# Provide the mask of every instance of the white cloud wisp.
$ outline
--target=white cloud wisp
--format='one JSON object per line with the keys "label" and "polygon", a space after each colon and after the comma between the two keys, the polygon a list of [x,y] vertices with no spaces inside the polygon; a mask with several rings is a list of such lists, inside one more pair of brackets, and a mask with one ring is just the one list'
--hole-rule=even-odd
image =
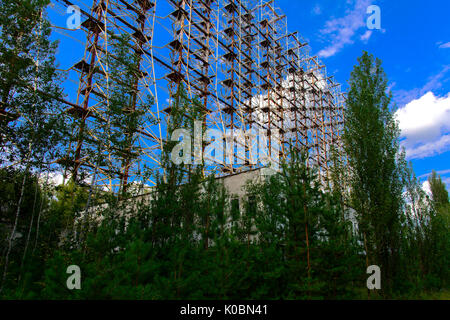
{"label": "white cloud wisp", "polygon": [[[354,43],[353,39],[359,29],[366,27],[366,22],[365,18],[367,7],[371,4],[369,0],[356,0],[354,8],[348,12],[345,16],[327,21],[324,28],[320,31],[322,35],[329,36],[333,38],[331,45],[320,51],[318,55],[323,58],[327,58],[332,56],[339,52],[345,45]],[[359,38],[363,41],[368,41],[373,32],[366,32]]]}

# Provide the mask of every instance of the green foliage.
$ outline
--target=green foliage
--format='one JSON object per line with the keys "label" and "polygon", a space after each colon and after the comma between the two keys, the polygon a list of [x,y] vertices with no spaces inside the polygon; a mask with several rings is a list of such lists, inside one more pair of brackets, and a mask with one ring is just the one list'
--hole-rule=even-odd
{"label": "green foliage", "polygon": [[[284,165],[281,173],[259,183],[249,185],[247,198],[234,216],[230,214],[232,196],[228,195],[222,183],[213,177],[203,178],[201,166],[190,172],[188,182],[180,184],[183,179],[161,179],[148,200],[136,201],[97,209],[105,218],[99,226],[90,230],[84,244],[72,241],[65,228],[71,229],[74,217],[71,213],[81,209],[86,202],[87,192],[70,182],[56,189],[56,198],[51,201],[43,226],[49,238],[41,242],[46,246],[38,246],[38,254],[30,258],[19,286],[10,285],[6,298],[82,299],[266,299],[348,298],[354,296],[351,283],[360,281],[360,272],[348,272],[348,269],[357,270],[357,246],[355,241],[345,241],[351,234],[341,212],[341,206],[328,194],[320,190],[314,174],[293,154],[292,163]],[[82,268],[82,291],[71,291],[66,288],[66,269],[72,263]],[[186,173],[179,167],[175,172],[181,176]],[[309,268],[307,261],[308,249],[311,257]],[[305,242],[308,231],[309,243]],[[54,224],[57,218],[61,224]]]}
{"label": "green foliage", "polygon": [[[327,298],[325,299],[352,297],[351,283],[358,281],[361,274],[360,260],[357,253],[359,249],[351,233],[351,227],[349,221],[345,220],[340,202],[332,194],[321,191],[316,175],[311,171],[296,153],[291,152],[290,163],[284,165],[280,174],[270,177],[268,181],[259,186],[254,187],[253,194],[259,198],[257,202],[262,204],[261,210],[255,216],[255,224],[258,231],[259,245],[265,249],[273,255],[273,259],[267,259],[277,263],[281,260],[284,264],[272,267],[277,272],[272,276],[276,282],[282,274],[285,287],[281,289],[280,296],[287,298]],[[281,265],[284,269],[280,275]]]}
{"label": "green foliage", "polygon": [[19,200],[20,192],[22,186],[21,184],[25,174],[27,176],[25,188],[30,191],[26,193],[21,205],[21,209],[23,220],[23,226],[25,229],[31,217],[32,213],[36,208],[36,203],[40,203],[44,196],[36,176],[29,172],[26,173],[22,171],[12,169],[11,167],[6,169],[0,169],[0,215],[2,223],[11,224],[13,223]]}
{"label": "green foliage", "polygon": [[[414,174],[412,166],[406,164],[404,152],[399,151],[399,129],[394,117],[394,111],[391,107],[391,93],[387,93],[387,79],[381,67],[381,61],[365,52],[352,72],[347,104],[345,130],[343,138],[345,152],[347,156],[346,169],[350,189],[349,194],[338,188],[337,194],[344,194],[344,200],[355,212],[358,224],[358,231],[364,246],[366,265],[379,265],[382,271],[382,297],[406,296],[417,294],[424,290],[434,290],[448,286],[449,277],[449,225],[445,218],[445,208],[448,203],[448,194],[443,184],[434,172],[429,179],[434,201],[430,202]],[[335,179],[343,176],[341,170],[342,164],[335,169]]]}
{"label": "green foliage", "polygon": [[401,249],[401,264],[403,268],[403,272],[397,277],[396,285],[399,293],[407,297],[422,294],[423,291],[433,291],[448,287],[450,276],[449,272],[450,268],[450,264],[449,260],[450,254],[449,249],[450,239],[449,235],[450,225],[444,209],[437,210],[432,200],[425,194],[419,181],[415,176],[410,165],[406,171],[406,202],[407,204],[405,213],[406,220],[402,227],[402,238],[400,243]]}
{"label": "green foliage", "polygon": [[359,64],[355,66],[349,82],[350,88],[346,104],[345,127],[343,138],[345,152],[348,160],[348,172],[351,190],[350,195],[350,205],[355,211],[360,234],[365,245],[367,265],[377,264],[383,270],[382,277],[384,292],[388,295],[393,285],[392,281],[400,271],[398,262],[399,250],[398,245],[402,220],[403,200],[402,196],[403,188],[402,180],[403,170],[401,165],[403,156],[399,150],[399,129],[394,117],[394,112],[390,107],[392,97],[391,93],[387,93],[388,82],[385,74],[381,66],[381,61],[365,52],[358,60]]}
{"label": "green foliage", "polygon": [[48,160],[56,158],[58,153],[67,140],[67,130],[66,118],[63,114],[63,107],[59,100],[63,95],[60,85],[63,76],[56,70],[55,54],[58,43],[50,41],[51,28],[44,11],[48,1],[42,0],[28,0],[24,1],[0,1],[0,95],[1,99],[0,106],[1,111],[15,116],[11,118],[0,116],[0,132],[1,136],[0,147],[7,152],[8,158],[2,157],[2,161],[15,161],[38,167],[44,157]]}
{"label": "green foliage", "polygon": [[[381,265],[383,297],[411,297],[428,290],[449,288],[450,252],[448,192],[435,173],[429,179],[433,195],[430,202],[399,150],[398,141],[399,131],[390,106],[392,97],[386,93],[387,81],[380,62],[365,52],[351,76],[344,139],[346,158],[334,151],[330,185],[319,182],[314,168],[308,168],[304,160],[308,157],[292,150],[288,162],[282,164],[280,172],[248,184],[241,199],[229,194],[219,178],[203,176],[203,165],[174,164],[169,159],[174,143],[165,142],[161,161],[164,172],[156,174],[157,184],[147,195],[129,198],[135,190],[126,190],[124,181],[119,195],[95,187],[96,172],[89,186],[71,180],[55,188],[42,180],[42,173],[51,172],[50,161],[57,157],[58,146],[68,137],[66,123],[58,118],[60,105],[49,97],[61,96],[53,55],[56,45],[48,40],[50,28],[40,12],[47,1],[27,0],[21,4],[1,1],[0,21],[1,25],[0,67],[2,110],[17,112],[26,122],[2,121],[2,159],[7,163],[17,159],[22,165],[0,169],[0,195],[2,256],[1,267],[8,266],[0,297],[7,299],[346,299],[365,297],[367,264]],[[104,108],[106,121],[93,129],[100,139],[88,141],[85,152],[100,166],[115,170],[124,170],[141,155],[134,133],[144,122],[153,100],[147,96],[136,103],[139,56],[126,44],[131,40],[125,36],[111,39],[112,49],[107,58],[111,69],[107,104]],[[205,108],[196,97],[190,98],[181,84],[172,99],[168,129],[168,141],[176,128],[194,129],[194,121],[204,121]],[[81,266],[82,290],[68,290],[66,268],[71,265]],[[113,161],[106,159],[105,154],[112,154]],[[35,68],[38,59],[42,67]]]}
{"label": "green foliage", "polygon": [[433,201],[437,208],[438,207],[443,207],[448,206],[450,202],[449,201],[448,191],[446,189],[445,185],[435,171],[434,170],[430,176],[429,175],[428,181],[429,183]]}
{"label": "green foliage", "polygon": [[[362,244],[352,230],[352,220],[348,218],[339,196],[323,189],[312,170],[307,168],[299,155],[292,154],[289,163],[282,164],[282,172],[246,186],[247,194],[236,214],[231,213],[233,195],[228,195],[220,181],[212,177],[205,179],[199,169],[191,172],[189,182],[179,185],[176,179],[161,180],[150,196],[107,205],[96,209],[96,214],[105,217],[97,227],[88,229],[87,238],[81,242],[71,237],[76,211],[83,211],[89,191],[70,182],[57,188],[42,219],[42,231],[36,251],[27,259],[25,267],[21,272],[18,263],[12,263],[8,286],[3,294],[3,298],[26,299],[279,299],[344,299],[359,298],[364,290],[366,278]],[[403,239],[399,245],[401,254],[400,264],[409,267],[393,281],[403,298],[426,289],[435,290],[446,286],[448,275],[448,238],[441,238],[445,228],[438,216],[429,211],[429,218],[421,216],[431,223],[419,224],[417,216],[410,211],[408,222],[402,228]],[[82,272],[82,290],[71,290],[66,288],[67,268],[71,264],[80,265]],[[411,180],[410,191],[421,197],[419,185]],[[426,200],[417,198],[424,207],[416,206],[414,210],[426,210]]]}

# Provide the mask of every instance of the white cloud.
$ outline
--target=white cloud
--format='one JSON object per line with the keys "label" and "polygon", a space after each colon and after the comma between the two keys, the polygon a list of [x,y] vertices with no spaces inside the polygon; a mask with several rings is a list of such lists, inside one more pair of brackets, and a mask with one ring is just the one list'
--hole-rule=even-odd
{"label": "white cloud", "polygon": [[[353,38],[358,30],[366,26],[366,22],[365,18],[367,7],[371,4],[369,0],[356,0],[354,8],[348,12],[345,16],[327,21],[324,28],[320,31],[322,35],[327,35],[333,38],[329,46],[319,52],[320,57],[326,58],[334,55],[342,49],[345,45],[354,43]],[[371,34],[366,33],[360,38],[369,38]]]}
{"label": "white cloud", "polygon": [[431,190],[430,185],[428,181],[425,181],[424,183],[423,181],[422,188],[425,192],[427,195],[431,196],[432,192],[431,194]]}
{"label": "white cloud", "polygon": [[429,142],[439,137],[442,131],[450,130],[450,93],[445,97],[440,98],[435,96],[432,92],[428,92],[420,98],[412,101],[395,113],[400,123],[400,128],[402,132],[402,136],[405,136],[411,143],[422,142]]}
{"label": "white cloud", "polygon": [[367,30],[364,34],[360,36],[360,40],[365,41],[363,42],[367,42],[370,38],[373,32],[371,30]]}
{"label": "white cloud", "polygon": [[[69,178],[67,176],[65,180],[64,179],[64,175],[60,172],[49,172],[48,175],[48,183],[54,186],[59,186],[63,184],[63,182],[67,183]],[[92,175],[88,175],[83,181],[84,183],[89,184],[92,182]],[[47,173],[43,173],[41,176],[41,181],[44,182],[47,180],[47,176],[46,178]],[[109,191],[108,187],[104,185],[102,188],[105,191]]]}
{"label": "white cloud", "polygon": [[450,132],[450,93],[444,97],[436,97],[432,92],[428,92],[418,99],[410,102],[404,107],[397,110],[396,115],[401,130],[401,134],[404,139],[401,143],[405,146],[408,159],[431,157],[450,150],[450,135],[446,133]]}
{"label": "white cloud", "polygon": [[414,147],[406,148],[406,154],[408,159],[421,159],[435,156],[441,154],[450,150],[450,135],[445,135],[436,141],[431,142],[427,143]]}
{"label": "white cloud", "polygon": [[439,48],[444,49],[450,48],[450,42],[446,42],[448,43],[441,44],[439,47]]}
{"label": "white cloud", "polygon": [[[449,173],[450,173],[450,169],[448,169],[446,170],[436,171],[437,174],[443,176],[441,175],[445,175]],[[433,173],[431,172],[424,174],[418,177],[419,178],[427,178]]]}
{"label": "white cloud", "polygon": [[318,4],[316,4],[312,10],[312,13],[315,15],[320,15],[322,12],[321,6]]}
{"label": "white cloud", "polygon": [[444,83],[448,81],[448,77],[445,76],[450,70],[450,65],[442,67],[444,68],[438,73],[428,78],[426,84],[421,88],[415,88],[411,90],[396,90],[394,93],[396,103],[400,106],[404,106],[411,101],[419,98],[424,95],[428,92],[438,90],[442,87]]}
{"label": "white cloud", "polygon": [[64,179],[63,174],[56,172],[51,172],[53,173],[49,173],[49,179],[51,183],[55,186],[58,186],[62,184]]}
{"label": "white cloud", "polygon": [[[305,78],[306,81],[302,84],[294,83],[294,75],[290,74],[282,82],[281,87],[284,93],[284,99],[276,98],[272,98],[278,105],[282,106],[285,110],[282,123],[281,120],[271,120],[272,124],[276,127],[287,129],[291,129],[295,124],[295,115],[293,112],[289,111],[291,106],[288,101],[294,99],[294,93],[288,89],[293,86],[298,90],[306,90],[305,99],[305,106],[310,108],[314,101],[314,99],[311,93],[311,87],[310,83],[314,82],[311,75],[306,75]],[[251,116],[256,118],[256,124],[260,125],[269,121],[268,117],[268,113],[261,111],[270,104],[266,94],[262,94],[253,97],[249,100],[245,101],[246,104],[250,102],[255,108],[254,114]],[[315,80],[317,78],[316,86],[325,92],[330,91],[325,75],[318,71],[313,71]],[[285,134],[289,137],[289,132]],[[310,111],[306,111],[308,115]]]}

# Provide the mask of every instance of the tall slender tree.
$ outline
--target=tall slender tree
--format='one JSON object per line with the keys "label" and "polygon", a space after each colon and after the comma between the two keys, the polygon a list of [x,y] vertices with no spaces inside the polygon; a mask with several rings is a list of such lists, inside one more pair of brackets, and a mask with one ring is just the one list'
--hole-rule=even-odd
{"label": "tall slender tree", "polygon": [[[56,67],[55,56],[57,43],[50,40],[51,31],[49,22],[44,14],[45,6],[50,2],[42,0],[26,0],[21,2],[0,1],[1,42],[0,47],[0,87],[2,98],[1,112],[2,116],[1,125],[1,147],[7,156],[3,157],[7,164],[16,163],[20,165],[24,171],[19,199],[6,254],[2,280],[3,284],[6,278],[12,243],[18,228],[22,202],[24,198],[26,180],[30,171],[34,168],[40,171],[44,161],[51,162],[58,153],[54,151],[64,145],[64,141],[67,136],[65,118],[63,114],[63,107],[60,101],[63,95],[60,85],[62,78]],[[11,114],[15,115],[11,122]]]}
{"label": "tall slender tree", "polygon": [[350,179],[351,192],[349,205],[354,209],[366,254],[366,265],[379,265],[382,271],[383,292],[388,293],[393,285],[392,281],[398,271],[398,241],[403,207],[402,160],[403,156],[399,148],[399,128],[394,116],[394,111],[392,107],[392,95],[388,91],[388,81],[381,65],[381,60],[375,58],[365,51],[351,73],[347,101],[345,130],[343,136],[344,146],[348,159],[347,167]]}

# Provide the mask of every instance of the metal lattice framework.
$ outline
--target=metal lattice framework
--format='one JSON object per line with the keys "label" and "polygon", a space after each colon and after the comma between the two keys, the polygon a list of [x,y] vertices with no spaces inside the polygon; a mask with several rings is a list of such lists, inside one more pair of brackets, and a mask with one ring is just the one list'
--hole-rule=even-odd
{"label": "metal lattice framework", "polygon": [[[68,111],[74,118],[74,141],[64,161],[75,177],[82,169],[99,177],[95,182],[115,191],[141,179],[140,171],[144,165],[156,168],[160,166],[160,155],[167,135],[166,130],[172,109],[172,99],[182,84],[191,98],[196,97],[205,112],[204,125],[221,131],[226,141],[235,141],[238,145],[227,150],[235,160],[211,165],[207,168],[223,175],[244,171],[257,167],[250,145],[252,134],[261,128],[266,131],[269,154],[273,143],[279,145],[281,158],[286,157],[289,147],[308,150],[310,165],[318,168],[322,179],[327,179],[330,162],[330,146],[340,149],[340,137],[344,121],[343,100],[339,84],[335,83],[317,57],[311,56],[309,46],[298,33],[288,31],[287,19],[272,1],[244,0],[94,0],[90,8],[80,0],[57,0],[55,4],[66,6],[79,5],[82,16],[81,27],[86,34],[85,53],[81,61],[75,61],[70,73],[79,86],[75,102],[68,102]],[[128,35],[130,45],[138,58],[131,107],[123,112],[132,112],[136,109],[145,110],[146,120],[136,131],[123,133],[132,136],[129,152],[114,152],[114,145],[106,142],[100,151],[104,155],[101,162],[87,155],[88,146],[102,140],[94,134],[109,123],[107,112],[110,94],[115,82],[111,77],[110,54],[111,36]],[[145,103],[149,96],[154,104]],[[72,71],[76,71],[78,78],[74,78]]]}

